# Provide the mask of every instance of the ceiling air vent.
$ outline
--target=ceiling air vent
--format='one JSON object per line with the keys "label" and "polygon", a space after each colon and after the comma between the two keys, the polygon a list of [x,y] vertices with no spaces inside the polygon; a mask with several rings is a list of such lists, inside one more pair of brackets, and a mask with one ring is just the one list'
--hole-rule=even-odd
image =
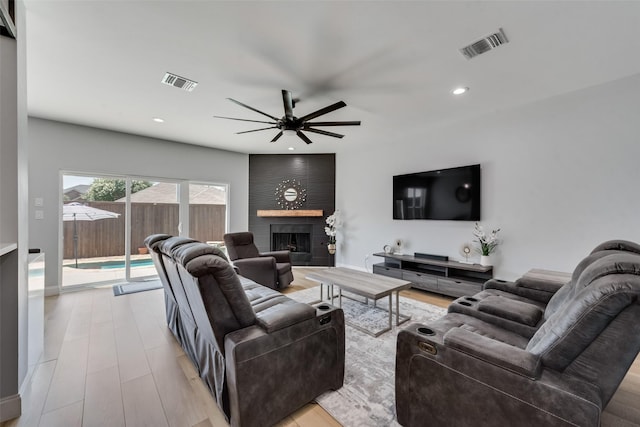
{"label": "ceiling air vent", "polygon": [[488,51],[496,48],[509,42],[501,27],[498,32],[490,35],[470,45],[460,49],[460,51],[468,60],[476,56],[484,53]]}
{"label": "ceiling air vent", "polygon": [[190,92],[194,90],[198,83],[192,80],[167,72],[162,79],[162,83],[182,89],[186,91]]}

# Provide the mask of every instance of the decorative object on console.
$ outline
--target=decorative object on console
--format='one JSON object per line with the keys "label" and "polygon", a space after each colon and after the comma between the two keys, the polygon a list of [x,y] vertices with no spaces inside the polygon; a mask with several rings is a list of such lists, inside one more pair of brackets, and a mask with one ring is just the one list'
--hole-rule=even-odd
{"label": "decorative object on console", "polygon": [[494,230],[487,236],[483,228],[480,224],[476,222],[473,234],[476,238],[475,242],[476,241],[480,246],[477,251],[481,254],[481,259],[480,264],[484,266],[491,265],[490,255],[493,253],[500,242],[497,237],[497,233],[501,230],[499,228]]}
{"label": "decorative object on console", "polygon": [[466,242],[461,245],[460,250],[460,254],[465,257],[465,261],[460,261],[467,264],[471,263],[473,263],[469,261],[469,255],[471,254],[472,250],[472,246],[470,243]]}
{"label": "decorative object on console", "polygon": [[396,239],[395,242],[395,248],[393,252],[394,253],[398,255],[402,255],[402,251],[401,250],[403,243],[401,239]]}
{"label": "decorative object on console", "polygon": [[292,210],[299,209],[306,201],[306,190],[296,179],[286,179],[276,187],[275,195],[278,206],[287,210]]}
{"label": "decorative object on console", "polygon": [[336,237],[338,222],[338,209],[334,213],[327,217],[325,221],[327,225],[324,230],[329,238],[329,242],[327,246],[328,251],[331,255],[335,254],[336,250]]}

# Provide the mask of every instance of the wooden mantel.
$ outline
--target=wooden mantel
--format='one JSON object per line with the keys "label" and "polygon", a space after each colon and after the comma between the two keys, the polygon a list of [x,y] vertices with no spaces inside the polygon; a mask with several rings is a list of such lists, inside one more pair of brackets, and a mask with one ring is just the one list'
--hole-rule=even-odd
{"label": "wooden mantel", "polygon": [[303,210],[299,209],[297,210],[257,210],[257,216],[260,217],[323,217],[323,210]]}

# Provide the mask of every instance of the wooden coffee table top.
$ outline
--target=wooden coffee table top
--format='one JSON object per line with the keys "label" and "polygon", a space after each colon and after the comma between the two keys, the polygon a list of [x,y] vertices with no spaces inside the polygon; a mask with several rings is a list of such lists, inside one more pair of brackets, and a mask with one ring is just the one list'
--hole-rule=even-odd
{"label": "wooden coffee table top", "polygon": [[389,295],[393,292],[411,288],[411,282],[403,280],[342,267],[334,267],[307,274],[306,278],[326,284],[331,284],[339,287],[344,290],[352,292],[358,295],[376,300]]}

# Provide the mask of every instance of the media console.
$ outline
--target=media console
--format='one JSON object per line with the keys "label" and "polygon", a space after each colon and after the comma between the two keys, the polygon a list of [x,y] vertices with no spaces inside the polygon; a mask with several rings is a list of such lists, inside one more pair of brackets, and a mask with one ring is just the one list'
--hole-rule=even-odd
{"label": "media console", "polygon": [[493,277],[493,267],[476,264],[468,264],[452,261],[445,261],[413,256],[382,253],[375,253],[374,256],[383,257],[385,262],[373,265],[373,273],[410,281],[415,288],[450,296],[457,297],[474,294],[482,290],[482,284]]}

